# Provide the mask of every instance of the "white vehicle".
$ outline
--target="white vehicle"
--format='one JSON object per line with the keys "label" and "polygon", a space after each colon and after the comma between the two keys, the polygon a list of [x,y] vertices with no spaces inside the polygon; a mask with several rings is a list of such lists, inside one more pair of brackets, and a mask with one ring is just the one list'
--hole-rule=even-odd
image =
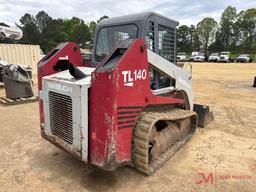
{"label": "white vehicle", "polygon": [[177,53],[177,61],[187,61],[187,57],[185,52],[181,52]]}
{"label": "white vehicle", "polygon": [[218,62],[220,58],[219,55],[219,53],[213,53],[209,56],[208,61],[210,62],[215,61],[213,62]]}
{"label": "white vehicle", "polygon": [[205,57],[204,53],[197,53],[199,54],[195,56],[194,59],[195,62],[201,62],[205,61]]}
{"label": "white vehicle", "polygon": [[221,52],[219,62],[230,62],[230,52],[226,51],[228,52]]}
{"label": "white vehicle", "polygon": [[250,62],[254,61],[253,60],[250,56],[249,54],[240,54],[242,55],[238,55],[240,56],[236,58],[236,62],[246,63]]}
{"label": "white vehicle", "polygon": [[19,28],[13,27],[8,27],[0,25],[0,39],[9,38],[17,40],[21,38],[22,38],[23,34],[21,30]]}
{"label": "white vehicle", "polygon": [[195,56],[196,56],[200,53],[198,52],[192,52],[191,54],[190,61],[194,61]]}

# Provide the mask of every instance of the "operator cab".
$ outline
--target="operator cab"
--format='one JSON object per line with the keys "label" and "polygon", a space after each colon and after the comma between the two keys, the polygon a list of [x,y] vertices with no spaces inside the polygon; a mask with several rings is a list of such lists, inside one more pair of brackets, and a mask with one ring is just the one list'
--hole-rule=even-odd
{"label": "operator cab", "polygon": [[[147,48],[173,63],[177,64],[176,63],[176,27],[178,24],[178,22],[165,17],[153,12],[146,12],[142,13],[118,17],[112,18],[108,18],[101,21],[97,26],[96,31],[96,35],[94,41],[94,46],[92,62],[93,67],[96,67],[105,57],[118,41],[127,39],[131,39],[142,38],[146,40]],[[159,72],[157,72],[150,68],[151,80],[152,78],[151,87],[153,89],[157,89],[169,86],[172,84],[171,80]]]}

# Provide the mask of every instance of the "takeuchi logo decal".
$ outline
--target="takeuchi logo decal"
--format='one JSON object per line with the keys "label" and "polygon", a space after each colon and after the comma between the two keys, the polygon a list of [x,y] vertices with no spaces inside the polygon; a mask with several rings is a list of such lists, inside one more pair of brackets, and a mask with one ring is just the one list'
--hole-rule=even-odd
{"label": "takeuchi logo decal", "polygon": [[67,87],[69,86],[62,85],[58,83],[56,83],[48,82],[47,84],[50,89],[53,89],[66,92],[72,92],[72,87]]}
{"label": "takeuchi logo decal", "polygon": [[137,70],[131,71],[132,70],[122,71],[122,73],[124,82],[124,86],[132,87],[136,81],[141,80],[145,80],[147,77],[147,73],[146,69],[139,69],[141,70]]}

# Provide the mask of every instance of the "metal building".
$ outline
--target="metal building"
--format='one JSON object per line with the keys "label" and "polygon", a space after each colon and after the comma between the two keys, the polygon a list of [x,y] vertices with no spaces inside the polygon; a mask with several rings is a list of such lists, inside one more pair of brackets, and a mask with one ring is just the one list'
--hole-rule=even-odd
{"label": "metal building", "polygon": [[0,44],[0,56],[1,60],[7,61],[10,64],[22,64],[31,66],[33,71],[33,75],[37,73],[37,64],[41,58],[40,50],[40,46],[39,45],[35,45],[17,44]]}

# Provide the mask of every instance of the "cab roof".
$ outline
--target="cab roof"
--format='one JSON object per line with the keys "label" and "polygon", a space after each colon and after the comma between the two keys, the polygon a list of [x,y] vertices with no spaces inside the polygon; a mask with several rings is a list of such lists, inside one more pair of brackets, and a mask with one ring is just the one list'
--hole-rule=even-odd
{"label": "cab roof", "polygon": [[143,21],[143,23],[147,21],[148,18],[152,16],[156,16],[170,21],[174,24],[173,27],[175,27],[179,24],[178,21],[173,20],[167,17],[161,15],[157,13],[151,11],[147,11],[147,12],[138,13],[134,14],[132,14],[121,16],[110,18],[102,19],[104,20],[100,21],[98,25],[104,25],[104,26],[116,24],[116,25],[126,23],[135,23],[139,21]]}

